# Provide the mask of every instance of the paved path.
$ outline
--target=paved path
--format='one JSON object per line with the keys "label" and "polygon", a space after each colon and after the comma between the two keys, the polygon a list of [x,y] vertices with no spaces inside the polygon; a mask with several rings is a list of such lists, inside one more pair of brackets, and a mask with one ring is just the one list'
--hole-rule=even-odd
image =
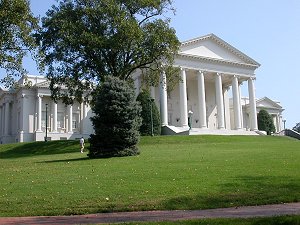
{"label": "paved path", "polygon": [[261,206],[256,206],[233,208],[227,208],[203,210],[185,210],[163,211],[151,211],[131,212],[109,213],[93,214],[87,215],[65,216],[41,217],[0,217],[0,225],[37,225],[62,224],[66,225],[79,224],[98,224],[127,222],[162,221],[174,221],[192,219],[217,218],[240,218],[263,217],[267,217],[283,215],[300,215],[300,203],[290,203],[288,204],[269,205]]}

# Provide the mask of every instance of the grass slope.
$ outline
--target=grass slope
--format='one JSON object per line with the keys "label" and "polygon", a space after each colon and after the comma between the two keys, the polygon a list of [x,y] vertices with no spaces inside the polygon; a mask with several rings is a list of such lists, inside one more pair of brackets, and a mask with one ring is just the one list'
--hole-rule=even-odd
{"label": "grass slope", "polygon": [[79,214],[100,212],[169,209],[200,209],[249,205],[254,205],[300,201],[300,142],[291,138],[266,136],[165,136],[163,137],[143,137],[139,146],[141,150],[141,155],[137,157],[115,158],[89,160],[85,154],[80,154],[79,141],[59,141],[0,145],[0,216],[59,215]]}
{"label": "grass slope", "polygon": [[282,217],[263,218],[259,218],[239,219],[209,219],[193,220],[187,221],[165,222],[144,222],[136,223],[138,222],[130,223],[125,223],[125,225],[157,225],[155,224],[164,225],[178,225],[176,224],[183,225],[299,225],[300,223],[300,216],[280,216]]}

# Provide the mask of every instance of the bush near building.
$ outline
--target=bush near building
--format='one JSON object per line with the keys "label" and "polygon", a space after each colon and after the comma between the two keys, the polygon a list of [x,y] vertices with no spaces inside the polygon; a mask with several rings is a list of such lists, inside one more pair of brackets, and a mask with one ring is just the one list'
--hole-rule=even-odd
{"label": "bush near building", "polygon": [[269,113],[265,110],[260,110],[258,114],[257,121],[258,119],[258,129],[262,131],[266,131],[269,136],[270,134],[275,132],[275,126],[272,118]]}
{"label": "bush near building", "polygon": [[152,135],[152,128],[153,130],[153,135],[160,135],[161,133],[161,129],[160,116],[159,111],[154,101],[151,97],[149,92],[145,90],[141,92],[140,92],[137,98],[137,101],[139,101],[141,105],[142,109],[141,114],[142,120],[142,124],[140,128],[140,132],[142,136],[148,136]]}

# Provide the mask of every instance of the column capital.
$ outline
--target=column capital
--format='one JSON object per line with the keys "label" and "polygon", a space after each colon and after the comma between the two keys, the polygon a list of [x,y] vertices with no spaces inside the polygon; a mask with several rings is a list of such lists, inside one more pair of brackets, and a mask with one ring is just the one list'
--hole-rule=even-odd
{"label": "column capital", "polygon": [[204,75],[205,75],[206,71],[202,70],[197,70],[198,73]]}
{"label": "column capital", "polygon": [[41,94],[37,94],[38,95],[35,97],[39,98],[43,98],[45,96]]}
{"label": "column capital", "polygon": [[256,77],[255,76],[251,76],[250,78],[249,76],[249,80],[255,81],[256,79]]}

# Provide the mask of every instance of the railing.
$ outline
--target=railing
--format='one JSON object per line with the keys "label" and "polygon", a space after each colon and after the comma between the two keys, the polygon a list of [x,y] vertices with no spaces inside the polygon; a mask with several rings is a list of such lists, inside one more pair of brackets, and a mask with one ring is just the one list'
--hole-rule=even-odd
{"label": "railing", "polygon": [[300,133],[297,132],[293,130],[287,129],[284,130],[284,135],[292,137],[297,139],[300,140]]}

